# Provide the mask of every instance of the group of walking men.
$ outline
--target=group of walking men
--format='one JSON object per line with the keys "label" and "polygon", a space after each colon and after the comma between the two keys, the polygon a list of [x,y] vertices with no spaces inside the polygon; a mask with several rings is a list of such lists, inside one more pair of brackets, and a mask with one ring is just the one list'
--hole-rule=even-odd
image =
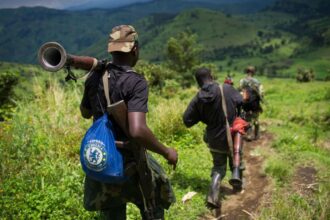
{"label": "group of walking men", "polygon": [[[102,80],[103,75],[106,74],[109,81],[109,93],[112,103],[123,100],[127,107],[128,130],[130,134],[125,134],[114,120],[113,125],[116,133],[116,140],[125,143],[128,147],[119,149],[123,156],[125,169],[129,168],[131,164],[139,164],[136,157],[130,150],[130,145],[137,144],[164,157],[174,169],[178,161],[178,154],[174,148],[166,146],[159,141],[147,125],[146,116],[148,109],[148,87],[146,79],[132,69],[138,61],[139,55],[139,46],[138,35],[133,26],[127,25],[121,25],[113,28],[110,34],[108,50],[112,57],[112,62],[106,65],[104,70],[94,70],[86,80],[84,93],[80,108],[83,118],[91,118],[95,121],[103,115],[107,105]],[[227,136],[226,119],[231,126],[235,119],[245,109],[243,97],[233,86],[226,83],[221,86],[215,82],[209,69],[201,68],[195,72],[195,77],[200,89],[187,108],[183,115],[183,122],[188,128],[201,121],[207,125],[204,139],[210,149],[213,158],[212,179],[209,193],[206,201],[209,208],[219,208],[219,199],[220,181],[225,177],[227,166],[227,159],[231,160],[230,152]],[[126,206],[128,202],[134,203],[139,208],[142,219],[164,219],[164,209],[168,209],[175,200],[174,194],[166,174],[156,160],[147,153],[138,159],[146,160],[152,176],[150,184],[151,193],[146,195],[142,189],[141,184],[143,177],[140,172],[129,172],[129,179],[123,183],[117,184],[102,183],[86,176],[84,188],[84,208],[90,211],[100,211],[103,219],[116,220],[126,219]],[[255,71],[253,67],[249,67],[245,72],[249,75],[240,81],[240,89],[244,91],[253,85],[261,84],[252,77]],[[258,115],[261,110],[245,110],[246,118],[257,126],[255,137],[257,138],[259,130]],[[223,96],[226,106],[226,117],[222,104]],[[240,190],[242,185],[234,185],[235,190]],[[260,91],[260,85],[253,89]],[[139,165],[134,169],[140,169]],[[113,120],[110,114],[109,119]]]}

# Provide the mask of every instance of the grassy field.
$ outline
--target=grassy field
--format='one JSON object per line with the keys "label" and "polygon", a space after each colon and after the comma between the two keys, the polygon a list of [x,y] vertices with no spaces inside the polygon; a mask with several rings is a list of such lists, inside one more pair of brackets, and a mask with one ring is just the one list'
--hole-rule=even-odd
{"label": "grassy field", "polygon": [[[30,90],[32,94],[17,101],[12,118],[0,124],[0,159],[1,163],[0,182],[0,219],[97,219],[97,213],[85,211],[82,206],[83,173],[79,161],[79,147],[83,134],[92,122],[81,118],[79,110],[83,82],[64,84],[51,75],[31,66]],[[266,160],[264,167],[265,174],[274,180],[274,190],[267,206],[262,207],[257,219],[329,219],[330,190],[329,179],[330,158],[329,154],[330,82],[298,83],[290,79],[274,79],[260,78],[265,88],[264,112],[261,117],[263,129],[275,136],[272,146],[273,155],[264,154]],[[166,213],[166,219],[196,219],[208,210],[204,207],[204,199],[208,187],[211,164],[211,157],[201,138],[204,126],[200,124],[189,130],[185,128],[181,120],[182,114],[189,101],[197,91],[196,87],[184,90],[177,86],[172,88],[170,96],[151,89],[148,119],[149,125],[162,142],[177,149],[180,156],[177,170],[173,171],[162,158],[156,156],[167,172],[173,184],[177,201]],[[317,170],[316,191],[307,198],[292,191],[291,183],[297,168],[307,164]],[[188,203],[184,204],[180,200],[188,191],[196,191],[197,195]],[[128,219],[139,219],[139,211],[131,204],[128,210]],[[241,75],[237,74],[234,79],[236,86]],[[225,76],[219,75],[220,80]]]}

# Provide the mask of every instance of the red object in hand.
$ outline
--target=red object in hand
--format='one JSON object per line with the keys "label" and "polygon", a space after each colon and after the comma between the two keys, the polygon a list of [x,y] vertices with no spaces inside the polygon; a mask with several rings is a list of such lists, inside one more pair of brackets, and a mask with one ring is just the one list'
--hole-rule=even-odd
{"label": "red object in hand", "polygon": [[225,84],[233,85],[234,84],[231,78],[226,78],[224,81]]}
{"label": "red object in hand", "polygon": [[249,126],[249,123],[242,119],[243,118],[237,117],[234,121],[232,127],[230,128],[232,135],[233,135],[238,132],[243,135],[246,134],[246,131]]}

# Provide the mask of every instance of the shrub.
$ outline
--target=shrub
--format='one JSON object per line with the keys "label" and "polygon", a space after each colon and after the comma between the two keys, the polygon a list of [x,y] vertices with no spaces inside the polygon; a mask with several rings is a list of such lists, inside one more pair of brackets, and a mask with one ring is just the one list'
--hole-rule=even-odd
{"label": "shrub", "polygon": [[178,99],[164,100],[160,103],[151,109],[149,115],[157,116],[150,119],[150,124],[157,137],[159,137],[161,141],[167,142],[171,142],[174,138],[180,136],[187,131],[183,123],[182,118],[182,114],[186,106]]}
{"label": "shrub", "polygon": [[177,78],[178,73],[162,65],[152,64],[145,61],[140,61],[136,67],[135,68],[137,72],[143,75],[144,75],[148,82],[150,87],[153,88],[157,89],[161,89],[163,88],[165,84],[165,80],[170,79]]}
{"label": "shrub", "polygon": [[312,81],[315,77],[315,75],[313,69],[308,69],[310,70],[299,68],[298,68],[296,76],[296,80],[299,82],[308,82]]}
{"label": "shrub", "polygon": [[2,72],[0,75],[0,121],[2,121],[7,117],[9,116],[12,108],[13,108],[14,104],[14,103],[9,100],[13,97],[14,93],[14,88],[18,83],[18,73],[11,71],[5,71],[7,72]]}

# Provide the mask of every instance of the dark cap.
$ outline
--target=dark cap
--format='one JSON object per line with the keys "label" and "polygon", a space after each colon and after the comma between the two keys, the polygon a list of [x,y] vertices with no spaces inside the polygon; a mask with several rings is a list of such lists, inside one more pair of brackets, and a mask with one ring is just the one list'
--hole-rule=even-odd
{"label": "dark cap", "polygon": [[136,41],[138,40],[138,35],[133,26],[127,25],[120,25],[113,28],[109,36],[108,51],[108,53],[117,51],[122,52],[130,52],[134,46]]}

